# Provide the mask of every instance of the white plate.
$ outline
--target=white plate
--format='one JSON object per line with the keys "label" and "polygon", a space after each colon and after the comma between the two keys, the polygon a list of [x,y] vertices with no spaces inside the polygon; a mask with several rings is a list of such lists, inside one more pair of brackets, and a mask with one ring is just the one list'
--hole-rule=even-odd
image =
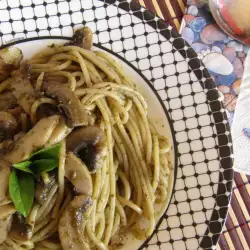
{"label": "white plate", "polygon": [[[92,50],[101,50],[107,52],[112,56],[123,66],[124,70],[129,77],[133,79],[136,84],[138,89],[145,99],[148,104],[148,114],[150,119],[153,123],[158,132],[163,136],[169,138],[173,149],[171,150],[170,155],[170,159],[175,169],[169,177],[168,180],[168,195],[167,199],[170,200],[172,193],[174,181],[177,172],[176,169],[176,145],[172,135],[174,130],[170,124],[170,119],[168,115],[165,107],[157,92],[153,89],[151,84],[147,81],[145,77],[138,72],[134,67],[124,60],[116,56],[112,52],[107,50],[107,49],[95,46]],[[24,41],[20,41],[14,46],[20,48],[24,56],[23,60],[29,59],[33,56],[39,51],[53,44],[56,45],[61,45],[70,41],[62,38],[60,39],[56,38],[56,39],[39,39]],[[134,237],[129,237],[125,246],[121,249],[136,249],[142,245],[144,241],[139,241],[133,238]]]}
{"label": "white plate", "polygon": [[[154,235],[145,242],[141,248],[166,250],[199,249],[214,249],[220,235],[227,214],[233,180],[231,140],[230,131],[224,109],[213,81],[195,53],[173,29],[152,13],[137,5],[123,0],[119,1],[111,0],[102,1],[96,0],[49,0],[45,3],[41,0],[34,1],[28,0],[0,0],[0,43],[5,44],[14,39],[22,39],[46,36],[72,36],[74,28],[86,25],[92,28],[95,33],[95,43],[111,50],[131,63],[136,68],[152,83],[152,87],[157,91],[169,114],[174,131],[173,136],[177,146],[177,177],[170,206],[157,228]],[[152,106],[153,114],[167,122],[165,114],[161,106],[154,108],[158,100],[151,98],[152,92],[150,88],[146,87],[144,94],[150,96],[148,101]],[[37,41],[33,41],[29,48],[31,50],[36,49]]]}

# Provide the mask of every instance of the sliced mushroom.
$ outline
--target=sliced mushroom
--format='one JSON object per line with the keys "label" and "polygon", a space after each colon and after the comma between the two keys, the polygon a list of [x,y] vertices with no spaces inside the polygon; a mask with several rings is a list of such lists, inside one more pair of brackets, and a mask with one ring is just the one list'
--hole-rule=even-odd
{"label": "sliced mushroom", "polygon": [[7,205],[0,206],[0,220],[6,219],[8,217],[16,212],[16,209],[14,205],[12,204],[5,204]]}
{"label": "sliced mushroom", "polygon": [[38,182],[36,182],[35,194],[35,198],[38,204],[41,205],[47,200],[48,196],[49,193],[51,189],[56,183],[56,179],[54,174],[51,174],[50,177],[50,182],[47,184],[46,185],[41,177],[40,178]]}
{"label": "sliced mushroom", "polygon": [[30,77],[30,65],[26,64],[22,64],[20,69],[13,72],[12,73],[13,79],[11,83],[12,92],[20,106],[23,108],[26,113],[31,114],[31,108],[33,103],[35,102],[36,98],[35,92],[33,86],[31,85],[29,77]]}
{"label": "sliced mushroom", "polygon": [[81,128],[71,133],[67,138],[66,142],[66,146],[68,151],[71,151],[76,155],[85,163],[89,170],[89,171],[93,172],[97,170],[103,163],[104,157],[105,157],[107,153],[107,149],[105,135],[103,131],[97,127],[92,126],[94,127]]}
{"label": "sliced mushroom", "polygon": [[89,116],[78,98],[73,91],[69,89],[67,85],[60,84],[55,82],[44,82],[42,87],[42,91],[44,91],[45,95],[54,98],[58,101],[60,107],[65,113],[68,119],[68,125],[71,127],[84,126],[88,125]]}
{"label": "sliced mushroom", "polygon": [[6,111],[16,118],[16,120],[19,120],[22,113],[24,113],[24,112],[20,106],[16,106],[16,107],[12,109],[9,109]]}
{"label": "sliced mushroom", "polygon": [[70,249],[79,250],[89,250],[90,248],[85,240],[82,228],[82,223],[84,220],[84,214],[88,208],[92,205],[92,201],[90,197],[85,195],[80,195],[82,196],[76,196],[69,204],[66,208],[62,215],[60,219],[58,228],[59,236],[61,243],[63,249],[66,250]]}
{"label": "sliced mushroom", "polygon": [[21,131],[19,133],[15,134],[14,138],[14,142],[19,140],[19,139],[25,135],[25,132]]}
{"label": "sliced mushroom", "polygon": [[25,219],[23,215],[22,215],[18,212],[16,212],[13,216],[13,220],[12,225],[10,230],[9,235],[12,239],[23,242],[28,241],[32,236],[32,229],[31,225],[27,224]]}
{"label": "sliced mushroom", "polygon": [[46,145],[48,147],[56,144],[61,142],[62,141],[71,133],[72,130],[73,129],[68,127],[64,118],[62,117],[61,116],[59,124],[57,126],[54,130],[51,136]]}
{"label": "sliced mushroom", "polygon": [[17,131],[17,129],[18,125],[16,120],[10,113],[2,111],[0,111],[0,138],[1,136],[4,140],[12,138],[13,136]]}
{"label": "sliced mushroom", "polygon": [[2,220],[0,220],[0,244],[2,244],[5,240],[6,239],[10,229],[12,222],[12,215],[11,215],[6,218]]}
{"label": "sliced mushroom", "polygon": [[10,151],[6,156],[7,161],[8,160],[13,164],[24,161],[24,160],[28,159],[31,154],[44,146],[48,140],[51,136],[55,128],[58,124],[59,122],[60,116],[55,115],[55,116],[48,117],[41,120],[27,133],[15,143],[13,147]]}
{"label": "sliced mushroom", "polygon": [[13,92],[5,92],[0,94],[0,111],[6,111],[6,110],[15,108],[17,104],[17,100],[16,99],[12,93]]}
{"label": "sliced mushroom", "polygon": [[36,112],[36,116],[37,120],[43,119],[43,118],[54,115],[59,114],[59,110],[58,110],[57,106],[50,104],[46,103],[42,103],[44,104],[41,104],[38,108]]}
{"label": "sliced mushroom", "polygon": [[19,48],[15,47],[11,47],[4,49],[0,50],[0,57],[6,64],[13,65],[16,67],[18,67],[23,57],[22,51]]}
{"label": "sliced mushroom", "polygon": [[0,83],[5,80],[9,77],[11,72],[13,68],[13,65],[6,64],[4,60],[0,57]]}
{"label": "sliced mushroom", "polygon": [[19,65],[23,57],[21,50],[15,47],[11,47],[1,50],[0,51],[0,82],[4,80],[9,77],[12,70],[19,67]]}
{"label": "sliced mushroom", "polygon": [[84,28],[79,29],[75,31],[74,36],[72,38],[72,43],[77,46],[81,47],[88,50],[91,50],[93,43],[93,34],[92,30],[88,27],[84,27]]}
{"label": "sliced mushroom", "polygon": [[[6,155],[6,154],[11,148],[13,144],[13,141],[11,140],[6,140],[0,143],[0,155]],[[1,201],[0,204],[1,206]]]}
{"label": "sliced mushroom", "polygon": [[2,158],[0,158],[0,186],[1,184],[0,193],[0,203],[4,203],[4,202],[7,198],[8,194],[9,176],[11,173],[11,164],[9,162]]}
{"label": "sliced mushroom", "polygon": [[65,166],[65,176],[74,186],[78,194],[85,194],[91,196],[92,194],[93,187],[92,186],[92,179],[89,171],[84,163],[76,156],[71,152],[69,152],[66,157]]}

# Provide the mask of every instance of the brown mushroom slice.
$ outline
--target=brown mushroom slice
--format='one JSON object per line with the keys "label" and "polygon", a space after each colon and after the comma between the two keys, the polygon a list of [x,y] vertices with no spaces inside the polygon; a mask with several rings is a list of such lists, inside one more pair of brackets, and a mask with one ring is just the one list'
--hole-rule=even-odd
{"label": "brown mushroom slice", "polygon": [[23,58],[23,56],[22,52],[19,48],[15,47],[11,47],[7,48],[0,50],[0,57],[6,64],[13,65],[16,67],[18,67],[20,63]]}
{"label": "brown mushroom slice", "polygon": [[9,109],[6,111],[16,118],[16,120],[19,120],[22,113],[24,113],[24,112],[20,106],[16,106],[16,107],[12,109]]}
{"label": "brown mushroom slice", "polygon": [[35,198],[38,204],[40,205],[44,204],[44,203],[47,199],[50,191],[52,187],[56,184],[56,179],[54,174],[50,174],[49,178],[50,180],[48,184],[44,183],[43,179],[40,177],[39,181],[36,182],[35,194]]}
{"label": "brown mushroom slice", "polygon": [[99,168],[100,168],[107,153],[107,149],[105,133],[101,129],[97,127],[92,126],[92,127],[81,128],[73,132],[67,137],[66,142],[67,151],[71,151],[81,159],[85,163],[88,168],[90,172],[95,172]]}
{"label": "brown mushroom slice", "polygon": [[0,56],[0,83],[7,79],[10,75],[10,74],[13,69],[13,65],[9,64],[6,64],[2,58]]}
{"label": "brown mushroom slice", "polygon": [[14,144],[13,148],[10,151],[6,156],[6,159],[10,161],[13,164],[24,161],[24,160],[28,159],[31,154],[44,146],[51,136],[55,128],[58,124],[59,122],[60,116],[56,115],[54,116],[48,117],[41,120],[28,132]]}
{"label": "brown mushroom slice", "polygon": [[71,152],[69,152],[66,157],[65,166],[65,177],[74,185],[75,189],[78,194],[85,194],[91,196],[92,194],[93,187],[92,186],[92,179],[89,171],[85,164],[76,156]]}
{"label": "brown mushroom slice", "polygon": [[42,87],[42,91],[44,91],[45,95],[56,99],[59,104],[60,108],[64,111],[68,119],[68,125],[71,127],[84,126],[88,125],[89,117],[89,116],[78,98],[75,93],[71,90],[69,88],[67,85],[60,84],[55,82],[44,82]]}
{"label": "brown mushroom slice", "polygon": [[[14,142],[11,140],[4,140],[4,141],[0,143],[0,155],[6,155],[6,154],[11,148]],[[1,206],[1,202],[0,200],[0,204]]]}
{"label": "brown mushroom slice", "polygon": [[19,48],[15,47],[11,47],[9,48],[8,48],[0,50],[0,82],[4,80],[10,76],[12,70],[19,67],[19,65],[23,57],[22,52]]}
{"label": "brown mushroom slice", "polygon": [[0,220],[0,244],[2,244],[5,240],[6,239],[10,229],[12,222],[12,215],[11,215],[6,218],[2,220]]}
{"label": "brown mushroom slice", "polygon": [[90,248],[85,240],[82,228],[82,224],[84,220],[84,214],[88,208],[92,205],[92,201],[90,197],[85,195],[80,195],[82,196],[76,196],[69,204],[66,208],[62,215],[60,219],[58,228],[59,236],[61,243],[63,249],[66,250],[70,249],[79,250],[89,250]]}
{"label": "brown mushroom slice", "polygon": [[10,113],[2,111],[0,111],[0,137],[4,139],[9,139],[13,137],[17,130],[18,124],[15,118]]}
{"label": "brown mushroom slice", "polygon": [[76,30],[72,38],[72,43],[77,46],[81,47],[88,50],[91,50],[93,43],[93,34],[92,30],[88,27],[86,27]]}
{"label": "brown mushroom slice", "polygon": [[61,116],[59,123],[55,129],[54,130],[46,145],[48,147],[56,144],[61,142],[62,141],[71,133],[72,130],[73,129],[68,127],[64,118],[62,117]]}
{"label": "brown mushroom slice", "polygon": [[13,92],[5,92],[0,94],[0,111],[6,111],[6,110],[15,108],[17,104],[17,100],[16,99],[12,93]]}
{"label": "brown mushroom slice", "polygon": [[36,120],[39,121],[39,120],[49,116],[55,115],[59,114],[59,111],[56,105],[51,104],[47,103],[43,103],[37,108],[36,113]]}
{"label": "brown mushroom slice", "polygon": [[8,217],[16,212],[16,209],[14,205],[12,204],[5,204],[7,205],[0,206],[0,220],[6,219]]}
{"label": "brown mushroom slice", "polygon": [[20,139],[24,136],[25,136],[25,132],[21,131],[19,133],[15,134],[14,139],[13,137],[15,143],[17,141]]}
{"label": "brown mushroom slice", "polygon": [[22,64],[20,69],[15,71],[12,73],[13,79],[11,83],[12,92],[20,106],[23,108],[26,113],[31,114],[31,108],[36,99],[35,91],[34,90],[33,86],[32,86],[29,78],[30,74],[30,65],[26,64]]}
{"label": "brown mushroom slice", "polygon": [[23,215],[22,215],[18,212],[17,212],[13,215],[13,219],[12,224],[9,234],[9,236],[13,239],[22,242],[28,241],[32,236],[32,226],[26,223],[26,221]]}
{"label": "brown mushroom slice", "polygon": [[4,203],[6,201],[8,194],[9,176],[11,173],[11,164],[9,162],[2,158],[0,158],[0,186],[1,184],[0,193],[0,203]]}

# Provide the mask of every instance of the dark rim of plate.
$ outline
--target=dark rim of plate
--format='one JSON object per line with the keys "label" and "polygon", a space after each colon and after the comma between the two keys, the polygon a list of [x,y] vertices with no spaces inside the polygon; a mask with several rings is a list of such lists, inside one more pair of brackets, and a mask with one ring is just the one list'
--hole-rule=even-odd
{"label": "dark rim of plate", "polygon": [[[210,221],[206,221],[207,229],[200,242],[200,247],[203,249],[211,249],[217,244],[220,234],[219,234],[222,230],[228,210],[228,206],[230,202],[230,195],[226,196],[224,192],[231,192],[233,184],[233,161],[231,157],[232,151],[232,147],[227,144],[232,142],[229,125],[224,123],[227,119],[225,111],[221,111],[222,105],[219,99],[219,94],[214,83],[209,74],[208,71],[197,57],[197,55],[191,47],[181,37],[178,33],[171,28],[169,26],[165,21],[156,16],[156,14],[141,7],[138,3],[132,2],[129,3],[127,0],[99,0],[106,4],[115,5],[138,18],[149,25],[166,39],[174,38],[173,41],[173,48],[181,54],[188,64],[200,83],[203,89],[206,90],[207,100],[206,104],[210,107],[209,115],[213,116],[214,120],[213,126],[216,128],[217,134],[218,146],[220,166],[217,194],[212,196],[215,200],[215,204]],[[29,39],[20,40],[4,45],[0,48],[8,47],[12,45],[28,41],[47,39],[68,39],[70,38],[63,37],[45,36],[47,37],[27,38]],[[123,58],[115,54],[115,55],[128,64],[146,81],[156,95],[161,104],[163,104],[162,101],[157,92],[151,85],[147,79],[142,75],[140,71],[134,67]],[[175,151],[175,157],[179,158],[181,155],[178,153],[176,145],[175,136],[173,136]],[[166,110],[165,105],[162,105],[166,114],[172,131],[173,131],[173,126]],[[147,246],[154,233],[142,245],[139,249],[142,249]],[[155,232],[156,232],[165,216],[163,216],[157,225]],[[222,219],[223,217],[222,223],[217,223],[218,217],[218,213]],[[96,46],[108,51],[110,53],[114,53],[102,47],[100,43]],[[175,192],[175,188],[172,193],[172,196]],[[175,164],[179,165],[176,160]],[[177,171],[177,166],[174,170]]]}

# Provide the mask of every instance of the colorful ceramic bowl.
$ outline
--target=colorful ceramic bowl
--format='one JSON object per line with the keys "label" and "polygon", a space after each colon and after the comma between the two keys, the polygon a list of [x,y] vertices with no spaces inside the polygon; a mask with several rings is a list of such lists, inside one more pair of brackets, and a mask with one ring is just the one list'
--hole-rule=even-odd
{"label": "colorful ceramic bowl", "polygon": [[247,45],[250,45],[250,2],[249,0],[209,0],[209,5],[214,18],[223,30],[229,35],[243,43]]}

